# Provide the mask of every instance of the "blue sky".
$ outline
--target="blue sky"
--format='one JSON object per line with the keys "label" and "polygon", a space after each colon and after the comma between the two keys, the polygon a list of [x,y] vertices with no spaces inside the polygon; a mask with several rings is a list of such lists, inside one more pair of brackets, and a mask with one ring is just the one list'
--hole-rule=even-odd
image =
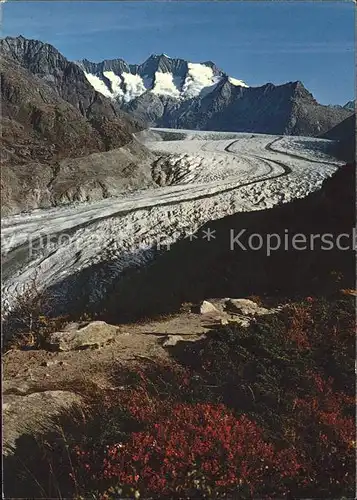
{"label": "blue sky", "polygon": [[290,81],[301,80],[320,102],[343,104],[354,97],[354,2],[331,2],[326,0],[305,2],[296,1],[250,2],[172,2],[135,2],[77,1],[19,2],[14,0],[3,4],[3,25],[2,36],[17,35],[43,40],[56,46],[70,60],[86,58],[95,61],[120,57],[131,63],[142,63],[151,53],[165,53],[172,57],[180,57],[195,62],[211,60],[231,76],[242,79],[252,86],[261,85],[268,82],[278,84]]}

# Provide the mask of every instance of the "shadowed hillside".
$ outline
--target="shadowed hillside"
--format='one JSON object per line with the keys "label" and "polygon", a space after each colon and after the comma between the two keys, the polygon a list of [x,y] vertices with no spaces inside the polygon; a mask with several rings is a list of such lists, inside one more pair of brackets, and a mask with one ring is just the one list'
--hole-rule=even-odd
{"label": "shadowed hillside", "polygon": [[338,145],[336,150],[336,154],[341,158],[346,161],[352,162],[355,158],[356,148],[356,115],[354,114],[338,124],[323,135],[323,138],[334,140],[338,141]]}
{"label": "shadowed hillside", "polygon": [[[242,213],[206,224],[200,231],[210,228],[215,231],[216,238],[208,242],[200,238],[191,242],[187,239],[180,241],[148,267],[123,277],[109,295],[107,303],[100,306],[109,308],[106,314],[110,318],[122,319],[178,310],[182,302],[190,301],[196,302],[207,297],[227,297],[246,296],[250,294],[283,297],[296,297],[311,294],[329,294],[343,287],[354,288],[355,272],[354,252],[352,248],[352,230],[355,220],[355,174],[354,165],[350,164],[340,169],[332,178],[326,180],[321,190],[302,199],[264,211]],[[254,233],[261,234],[265,242],[267,234],[278,233],[283,239],[286,228],[291,236],[300,232],[308,237],[312,234],[332,233],[335,237],[346,232],[351,238],[340,240],[343,246],[350,245],[350,250],[340,250],[336,248],[325,251],[316,242],[314,250],[278,249],[267,256],[266,246],[256,251],[246,251],[235,245],[234,251],[230,250],[230,230],[236,235],[246,227],[246,237]]]}

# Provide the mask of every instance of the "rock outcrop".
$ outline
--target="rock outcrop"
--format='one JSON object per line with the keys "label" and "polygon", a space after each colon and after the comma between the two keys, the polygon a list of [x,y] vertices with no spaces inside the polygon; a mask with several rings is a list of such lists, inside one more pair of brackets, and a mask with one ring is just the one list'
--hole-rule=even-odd
{"label": "rock outcrop", "polygon": [[48,346],[51,350],[60,351],[80,350],[90,348],[98,348],[115,340],[115,338],[118,333],[118,329],[116,326],[107,324],[103,321],[93,321],[87,325],[77,328],[75,324],[73,327],[59,332],[55,332],[50,335],[47,342]]}

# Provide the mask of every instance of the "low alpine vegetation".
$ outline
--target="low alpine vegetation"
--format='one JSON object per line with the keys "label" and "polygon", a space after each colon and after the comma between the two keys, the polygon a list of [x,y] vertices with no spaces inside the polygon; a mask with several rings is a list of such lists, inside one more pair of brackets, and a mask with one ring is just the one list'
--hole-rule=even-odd
{"label": "low alpine vegetation", "polygon": [[197,498],[330,498],[353,497],[355,481],[355,431],[354,342],[355,338],[354,307],[351,296],[327,300],[311,297],[288,306],[279,313],[259,319],[248,328],[229,326],[218,329],[202,341],[177,344],[176,363],[140,365],[132,368],[117,366],[113,375],[115,389],[105,391],[82,410],[60,417],[61,430],[38,438],[36,448],[32,442],[31,453],[19,440],[15,456],[5,460],[5,469],[16,475],[16,481],[9,482],[7,496],[25,496],[110,499],[125,498],[186,499]]}

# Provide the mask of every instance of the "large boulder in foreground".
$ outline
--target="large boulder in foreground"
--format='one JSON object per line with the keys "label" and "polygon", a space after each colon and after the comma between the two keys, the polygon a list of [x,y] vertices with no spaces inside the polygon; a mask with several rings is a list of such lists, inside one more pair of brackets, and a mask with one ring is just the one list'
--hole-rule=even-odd
{"label": "large boulder in foreground", "polygon": [[226,310],[234,313],[238,313],[244,315],[252,316],[269,314],[269,310],[263,307],[261,307],[253,301],[249,299],[239,298],[241,299],[237,299],[229,298],[225,304]]}

